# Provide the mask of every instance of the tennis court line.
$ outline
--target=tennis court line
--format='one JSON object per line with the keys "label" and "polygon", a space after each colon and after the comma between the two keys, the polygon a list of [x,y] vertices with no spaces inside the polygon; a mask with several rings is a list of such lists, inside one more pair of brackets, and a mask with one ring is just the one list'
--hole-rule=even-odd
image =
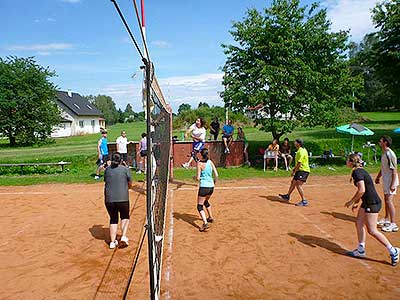
{"label": "tennis court line", "polygon": [[165,276],[165,279],[167,283],[167,287],[168,289],[166,292],[166,299],[171,299],[171,295],[169,289],[172,270],[172,261],[171,263],[172,255],[173,239],[174,231],[173,227],[174,223],[173,210],[174,190],[170,188],[169,192],[170,194],[169,198],[170,210],[170,216],[168,236],[168,252],[166,265],[167,265]]}
{"label": "tennis court line", "polygon": [[[26,191],[28,192],[0,192],[0,195],[43,195],[58,194],[63,193],[62,191],[58,191],[40,192],[32,192]],[[103,192],[102,188],[101,190],[84,190],[85,193],[101,193]],[[72,190],[67,192],[69,193],[67,194],[76,193],[82,193],[82,191],[80,190]],[[133,193],[135,193],[136,192],[130,189],[129,191]]]}
{"label": "tennis court line", "polygon": [[[282,188],[282,185],[271,185],[265,184],[267,185],[257,186],[235,186],[229,187],[225,186],[219,187],[218,186],[213,189],[215,190],[233,190],[254,189],[265,189],[278,188]],[[322,184],[324,185],[318,184],[311,184],[309,185],[305,185],[305,187],[310,188],[308,187],[315,188],[336,187],[337,187],[341,186],[337,184]],[[198,187],[183,187],[179,188],[173,188],[169,190],[183,191],[187,191],[198,190]],[[284,191],[288,188],[284,187]]]}

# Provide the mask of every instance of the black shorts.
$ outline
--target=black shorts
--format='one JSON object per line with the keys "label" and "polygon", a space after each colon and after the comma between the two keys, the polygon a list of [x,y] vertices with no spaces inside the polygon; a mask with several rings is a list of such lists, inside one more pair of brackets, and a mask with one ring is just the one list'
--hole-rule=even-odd
{"label": "black shorts", "polygon": [[107,161],[110,161],[109,155],[104,155],[103,154],[102,159],[98,159],[96,162],[97,165],[99,166],[103,165],[105,166],[107,165]]}
{"label": "black shorts", "polygon": [[223,134],[222,139],[227,139],[227,141],[231,141],[233,138],[233,136],[231,135],[224,135]]}
{"label": "black shorts", "polygon": [[309,172],[303,171],[297,171],[294,176],[294,180],[299,180],[305,182],[306,182],[309,175]]}
{"label": "black shorts", "polygon": [[127,153],[120,153],[121,157],[121,160],[125,162],[127,162]]}
{"label": "black shorts", "polygon": [[214,187],[200,187],[198,192],[198,196],[204,197],[213,195]]}
{"label": "black shorts", "polygon": [[372,204],[367,204],[363,202],[361,205],[362,209],[363,207],[366,213],[379,213],[380,210],[382,205],[380,201],[380,203]]}
{"label": "black shorts", "polygon": [[129,201],[125,201],[123,202],[106,202],[105,205],[107,210],[110,217],[110,224],[118,224],[118,212],[120,215],[121,220],[124,219],[129,219]]}
{"label": "black shorts", "polygon": [[142,157],[146,157],[147,155],[147,150],[143,150],[141,151],[140,152],[140,156]]}

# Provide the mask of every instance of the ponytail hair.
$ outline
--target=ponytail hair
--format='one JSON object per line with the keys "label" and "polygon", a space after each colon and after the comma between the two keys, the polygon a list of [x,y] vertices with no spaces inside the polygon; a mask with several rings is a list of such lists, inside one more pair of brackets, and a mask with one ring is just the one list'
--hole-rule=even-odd
{"label": "ponytail hair", "polygon": [[207,162],[209,158],[208,159],[209,152],[207,148],[203,148],[200,152],[201,158],[202,156],[202,161]]}
{"label": "ponytail hair", "polygon": [[121,157],[120,153],[116,152],[117,153],[113,153],[112,158],[111,164],[111,168],[115,168],[119,166],[121,162]]}
{"label": "ponytail hair", "polygon": [[352,182],[352,175],[355,170],[360,167],[363,167],[363,162],[360,156],[356,153],[349,154],[347,159],[352,165],[352,171],[350,179],[350,182]]}

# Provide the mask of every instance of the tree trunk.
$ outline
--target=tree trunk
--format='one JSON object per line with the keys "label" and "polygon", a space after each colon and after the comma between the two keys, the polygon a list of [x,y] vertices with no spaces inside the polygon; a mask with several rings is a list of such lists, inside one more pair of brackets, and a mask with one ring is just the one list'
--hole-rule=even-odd
{"label": "tree trunk", "polygon": [[13,136],[11,132],[8,134],[10,145],[11,147],[15,147],[16,145],[16,140],[15,136]]}

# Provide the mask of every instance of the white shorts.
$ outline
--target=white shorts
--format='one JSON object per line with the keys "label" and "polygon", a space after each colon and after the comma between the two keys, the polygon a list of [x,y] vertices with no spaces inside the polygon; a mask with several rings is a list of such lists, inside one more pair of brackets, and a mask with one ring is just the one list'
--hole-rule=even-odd
{"label": "white shorts", "polygon": [[392,179],[391,177],[382,177],[383,185],[383,190],[385,195],[396,195],[397,190],[398,182],[397,183],[396,189],[393,191],[390,190]]}

